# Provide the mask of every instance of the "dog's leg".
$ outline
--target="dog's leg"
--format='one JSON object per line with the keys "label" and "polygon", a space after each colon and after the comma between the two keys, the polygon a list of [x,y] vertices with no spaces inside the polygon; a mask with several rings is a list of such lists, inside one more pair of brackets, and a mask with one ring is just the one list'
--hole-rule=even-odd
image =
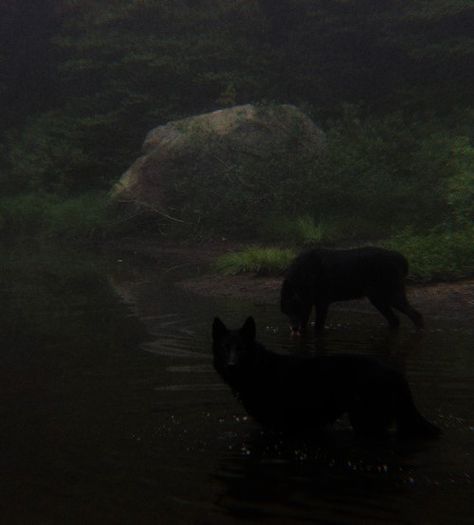
{"label": "dog's leg", "polygon": [[417,328],[424,328],[424,323],[423,316],[409,304],[404,291],[399,294],[397,294],[396,298],[391,302],[394,308],[408,316]]}
{"label": "dog's leg", "polygon": [[316,331],[320,331],[324,329],[328,312],[329,305],[327,302],[319,301],[315,307],[316,312],[315,329]]}
{"label": "dog's leg", "polygon": [[372,304],[387,320],[391,328],[399,328],[400,321],[391,308],[389,303],[386,301],[377,297],[372,297],[369,297],[369,299]]}

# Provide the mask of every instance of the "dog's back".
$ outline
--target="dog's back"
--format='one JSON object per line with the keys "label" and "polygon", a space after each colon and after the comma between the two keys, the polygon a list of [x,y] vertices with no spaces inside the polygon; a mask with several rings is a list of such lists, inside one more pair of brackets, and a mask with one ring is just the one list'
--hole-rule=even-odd
{"label": "dog's back", "polygon": [[297,286],[310,284],[314,293],[322,294],[330,300],[334,301],[357,298],[362,296],[369,295],[374,291],[388,293],[402,285],[408,271],[408,264],[405,258],[400,253],[376,247],[365,247],[343,250],[316,249],[308,250],[300,254],[289,267],[286,279]]}

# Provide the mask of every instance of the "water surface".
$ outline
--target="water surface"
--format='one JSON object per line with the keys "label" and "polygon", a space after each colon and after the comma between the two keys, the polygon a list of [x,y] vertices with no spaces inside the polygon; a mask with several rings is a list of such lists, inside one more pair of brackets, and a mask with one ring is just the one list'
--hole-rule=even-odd
{"label": "water surface", "polygon": [[[377,312],[334,309],[330,314],[330,328],[323,342],[311,340],[298,344],[290,339],[286,323],[276,305],[255,305],[251,301],[205,298],[185,291],[173,283],[203,269],[167,255],[153,261],[125,253],[78,254],[51,248],[4,252],[1,265],[1,326],[3,343],[0,355],[1,473],[0,519],[2,523],[158,523],[162,524],[303,523],[471,523],[474,465],[474,330],[470,322],[439,316],[429,319],[426,332],[418,335],[405,319],[398,334],[390,334]],[[248,314],[256,316],[259,339],[276,352],[355,352],[373,355],[405,371],[421,413],[444,429],[442,438],[433,442],[400,443],[394,439],[384,443],[358,442],[344,420],[317,442],[302,439],[295,441],[264,431],[247,416],[211,367],[210,326],[216,313],[229,325],[240,325]]]}

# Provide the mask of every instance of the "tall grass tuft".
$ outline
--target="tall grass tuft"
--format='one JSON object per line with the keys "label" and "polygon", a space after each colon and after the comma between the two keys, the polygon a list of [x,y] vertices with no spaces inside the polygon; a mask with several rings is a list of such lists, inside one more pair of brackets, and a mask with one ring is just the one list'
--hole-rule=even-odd
{"label": "tall grass tuft", "polygon": [[294,250],[266,247],[250,247],[241,251],[227,254],[220,256],[216,261],[215,266],[217,271],[225,275],[235,275],[243,273],[254,273],[258,275],[277,275],[283,272],[289,265],[295,255]]}

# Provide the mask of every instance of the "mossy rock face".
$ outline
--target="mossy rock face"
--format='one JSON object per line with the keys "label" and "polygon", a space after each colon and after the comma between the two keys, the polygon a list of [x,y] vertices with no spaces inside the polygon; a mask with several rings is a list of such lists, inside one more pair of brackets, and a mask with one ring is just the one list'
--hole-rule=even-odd
{"label": "mossy rock face", "polygon": [[[227,173],[236,171],[241,166],[246,166],[253,158],[259,161],[271,160],[283,151],[289,151],[297,157],[314,156],[324,147],[324,134],[307,115],[294,106],[286,105],[257,106],[253,105],[242,105],[171,122],[153,129],[148,134],[143,145],[143,153],[122,176],[111,192],[112,199],[117,202],[128,203],[148,211],[166,212],[173,198],[173,191],[184,178],[198,178],[214,174],[218,177],[226,177]],[[230,176],[228,184],[233,184]]]}

